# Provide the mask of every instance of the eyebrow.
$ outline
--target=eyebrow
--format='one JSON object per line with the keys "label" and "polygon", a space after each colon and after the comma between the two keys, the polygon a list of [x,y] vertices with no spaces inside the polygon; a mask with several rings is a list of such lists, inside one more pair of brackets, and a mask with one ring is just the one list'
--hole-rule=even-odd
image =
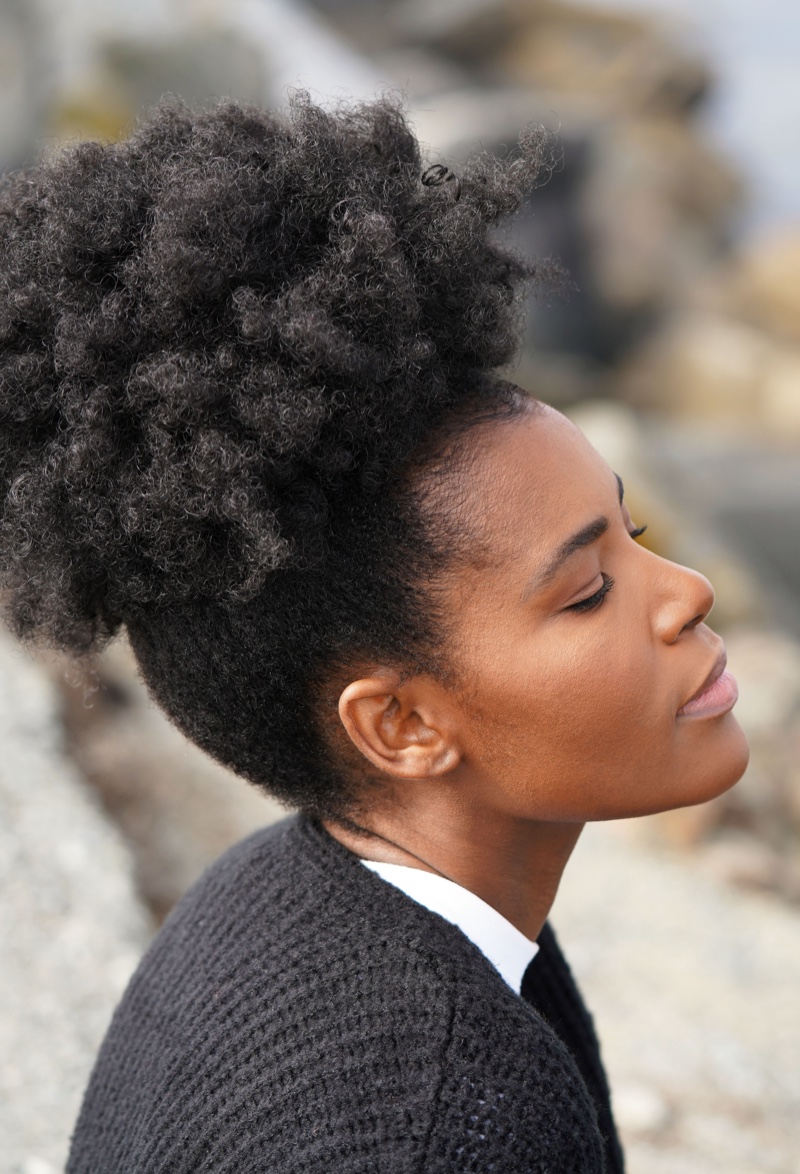
{"label": "eyebrow", "polygon": [[[535,572],[526,585],[522,594],[523,601],[551,582],[567,559],[577,551],[591,545],[609,529],[609,519],[605,516],[599,516],[563,542],[546,565]],[[624,495],[624,485],[619,475],[615,474],[618,486],[620,505]]]}
{"label": "eyebrow", "polygon": [[551,582],[563,564],[575,552],[592,544],[609,529],[609,519],[601,515],[563,542],[546,565],[535,572],[524,588],[522,598],[524,600]]}

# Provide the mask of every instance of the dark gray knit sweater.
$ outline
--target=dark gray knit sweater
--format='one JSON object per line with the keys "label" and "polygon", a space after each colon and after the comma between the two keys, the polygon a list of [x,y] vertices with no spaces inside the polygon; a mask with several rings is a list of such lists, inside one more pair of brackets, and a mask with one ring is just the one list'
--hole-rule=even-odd
{"label": "dark gray knit sweater", "polygon": [[592,1026],[550,929],[546,926],[518,997],[462,932],[375,875],[313,822],[294,816],[244,841],[225,854],[188,893],[159,932],[128,988],[101,1049],[74,1135],[67,1174],[468,1174],[593,1174],[623,1170]]}

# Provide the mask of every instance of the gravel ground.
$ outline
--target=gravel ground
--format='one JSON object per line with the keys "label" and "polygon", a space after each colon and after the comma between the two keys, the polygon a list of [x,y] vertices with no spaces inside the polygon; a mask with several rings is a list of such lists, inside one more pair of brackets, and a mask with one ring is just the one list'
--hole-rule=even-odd
{"label": "gravel ground", "polygon": [[63,1168],[68,1140],[95,1052],[115,1003],[150,934],[150,923],[134,893],[129,852],[63,754],[57,700],[46,672],[0,633],[0,880],[3,896],[0,912],[0,970],[3,976],[0,1009],[0,1170],[5,1174],[55,1174]]}
{"label": "gravel ground", "polygon": [[602,1042],[631,1174],[800,1174],[800,912],[769,896],[741,892],[704,873],[693,857],[654,848],[634,826],[623,824],[588,827],[565,875],[552,917],[594,1016]]}

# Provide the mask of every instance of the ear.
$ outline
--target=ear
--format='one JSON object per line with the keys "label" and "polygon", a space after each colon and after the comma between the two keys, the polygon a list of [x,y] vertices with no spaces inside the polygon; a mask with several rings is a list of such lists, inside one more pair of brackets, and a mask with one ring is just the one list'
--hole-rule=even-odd
{"label": "ear", "polygon": [[340,718],[351,740],[368,761],[384,773],[400,778],[421,779],[441,776],[455,769],[462,757],[444,707],[441,703],[441,688],[427,678],[415,677],[403,681],[398,674],[388,672],[351,682],[341,694],[338,705]]}

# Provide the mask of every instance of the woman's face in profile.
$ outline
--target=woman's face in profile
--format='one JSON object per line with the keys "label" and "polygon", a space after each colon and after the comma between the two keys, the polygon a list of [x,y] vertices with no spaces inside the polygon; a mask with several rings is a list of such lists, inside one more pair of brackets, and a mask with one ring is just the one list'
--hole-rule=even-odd
{"label": "woman's face in profile", "polygon": [[527,819],[580,821],[635,816],[708,800],[731,786],[742,775],[748,756],[746,740],[731,711],[736,685],[726,673],[704,692],[704,686],[720,674],[723,644],[705,622],[715,596],[704,576],[659,557],[638,544],[618,478],[573,424],[549,407],[479,430],[477,459],[470,467],[465,503],[486,556],[459,570],[446,589],[445,605],[454,618],[453,657],[460,682],[455,720],[463,760],[488,807]]}

